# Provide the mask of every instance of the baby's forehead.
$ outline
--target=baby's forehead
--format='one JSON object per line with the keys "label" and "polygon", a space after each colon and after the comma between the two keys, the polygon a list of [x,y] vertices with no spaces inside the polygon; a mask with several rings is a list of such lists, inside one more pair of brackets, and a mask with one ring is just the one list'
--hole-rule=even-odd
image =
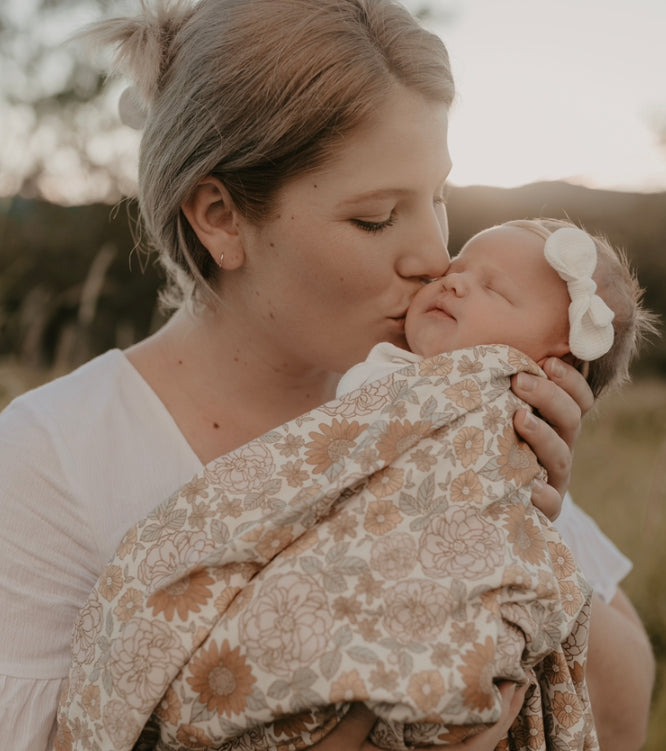
{"label": "baby's forehead", "polygon": [[543,253],[544,239],[537,234],[525,228],[507,225],[499,225],[481,231],[470,238],[463,246],[457,255],[451,260],[460,266],[464,261],[465,266],[496,262],[509,263],[514,260],[518,260],[525,252],[541,257]]}

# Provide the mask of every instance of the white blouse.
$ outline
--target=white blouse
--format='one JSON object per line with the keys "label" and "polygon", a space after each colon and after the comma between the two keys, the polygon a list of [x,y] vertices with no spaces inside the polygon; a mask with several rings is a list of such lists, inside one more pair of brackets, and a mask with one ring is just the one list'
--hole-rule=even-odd
{"label": "white blouse", "polygon": [[[199,472],[203,467],[161,401],[119,350],[111,350],[69,374],[15,399],[0,415],[0,669],[0,729],[4,747],[16,751],[46,751],[52,748],[58,695],[69,668],[70,636],[76,615],[126,530]],[[596,590],[607,600],[611,599],[619,582],[632,566],[583,511],[567,498],[558,524]]]}

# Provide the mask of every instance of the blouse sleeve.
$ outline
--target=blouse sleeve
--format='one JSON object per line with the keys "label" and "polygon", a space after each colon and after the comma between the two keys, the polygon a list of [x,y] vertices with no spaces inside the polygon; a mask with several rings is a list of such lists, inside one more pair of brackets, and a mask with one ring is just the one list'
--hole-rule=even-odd
{"label": "blouse sleeve", "polygon": [[63,681],[59,679],[47,680],[22,679],[0,675],[0,727],[2,731],[3,747],[15,751],[52,751],[55,735],[55,718],[58,699]]}
{"label": "blouse sleeve", "polygon": [[555,522],[555,525],[575,556],[583,572],[593,588],[607,603],[614,598],[619,582],[632,570],[632,563],[601,530],[593,519],[578,506],[574,502],[568,492],[565,497],[560,515]]}
{"label": "blouse sleeve", "polygon": [[0,722],[2,730],[2,747],[18,751],[46,751],[52,732],[60,687],[69,670],[71,631],[79,608],[96,579],[97,551],[81,513],[78,495],[66,466],[63,444],[56,425],[49,425],[48,418],[28,404],[17,400],[0,414],[0,600]]}

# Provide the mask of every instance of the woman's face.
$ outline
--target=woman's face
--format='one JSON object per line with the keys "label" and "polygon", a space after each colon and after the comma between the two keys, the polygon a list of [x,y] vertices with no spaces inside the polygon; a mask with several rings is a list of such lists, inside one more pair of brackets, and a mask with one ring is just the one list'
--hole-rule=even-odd
{"label": "woman's face", "polygon": [[407,307],[424,280],[442,275],[448,267],[448,229],[443,193],[451,165],[447,142],[447,108],[398,85],[379,110],[374,121],[351,134],[323,168],[290,181],[279,193],[275,217],[258,225],[244,224],[241,235],[246,258],[239,283],[242,287],[242,320],[249,338],[264,349],[277,367],[295,367],[341,372],[363,358],[375,343],[386,340],[405,347],[404,323]]}

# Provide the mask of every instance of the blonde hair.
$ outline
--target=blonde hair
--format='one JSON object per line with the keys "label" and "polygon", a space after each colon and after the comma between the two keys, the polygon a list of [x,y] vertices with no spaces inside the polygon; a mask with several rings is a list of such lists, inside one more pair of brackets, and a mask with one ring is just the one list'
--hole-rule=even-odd
{"label": "blonde hair", "polygon": [[172,282],[169,303],[173,306],[206,289],[218,268],[189,225],[180,208],[202,178],[212,174],[222,181],[239,211],[256,223],[270,216],[278,193],[287,180],[324,165],[348,134],[371,116],[396,82],[419,92],[427,99],[450,105],[455,94],[448,54],[441,39],[421,27],[405,8],[392,0],[202,0],[195,4],[187,0],[157,0],[152,6],[143,0],[139,17],[112,19],[92,27],[86,34],[96,42],[116,47],[115,66],[132,80],[146,122],[140,149],[138,198],[143,225],[151,243],[158,250]]}
{"label": "blonde hair", "polygon": [[[613,311],[614,340],[611,349],[601,357],[588,363],[578,360],[574,363],[585,375],[595,397],[600,395],[628,381],[630,364],[636,355],[640,345],[647,336],[656,332],[656,317],[646,309],[643,303],[644,292],[623,250],[613,247],[605,237],[589,233],[597,248],[597,266],[592,277],[597,285],[597,293]],[[563,227],[578,227],[570,221],[547,218],[508,221],[503,225],[517,227],[533,232],[545,240],[555,231]]]}

